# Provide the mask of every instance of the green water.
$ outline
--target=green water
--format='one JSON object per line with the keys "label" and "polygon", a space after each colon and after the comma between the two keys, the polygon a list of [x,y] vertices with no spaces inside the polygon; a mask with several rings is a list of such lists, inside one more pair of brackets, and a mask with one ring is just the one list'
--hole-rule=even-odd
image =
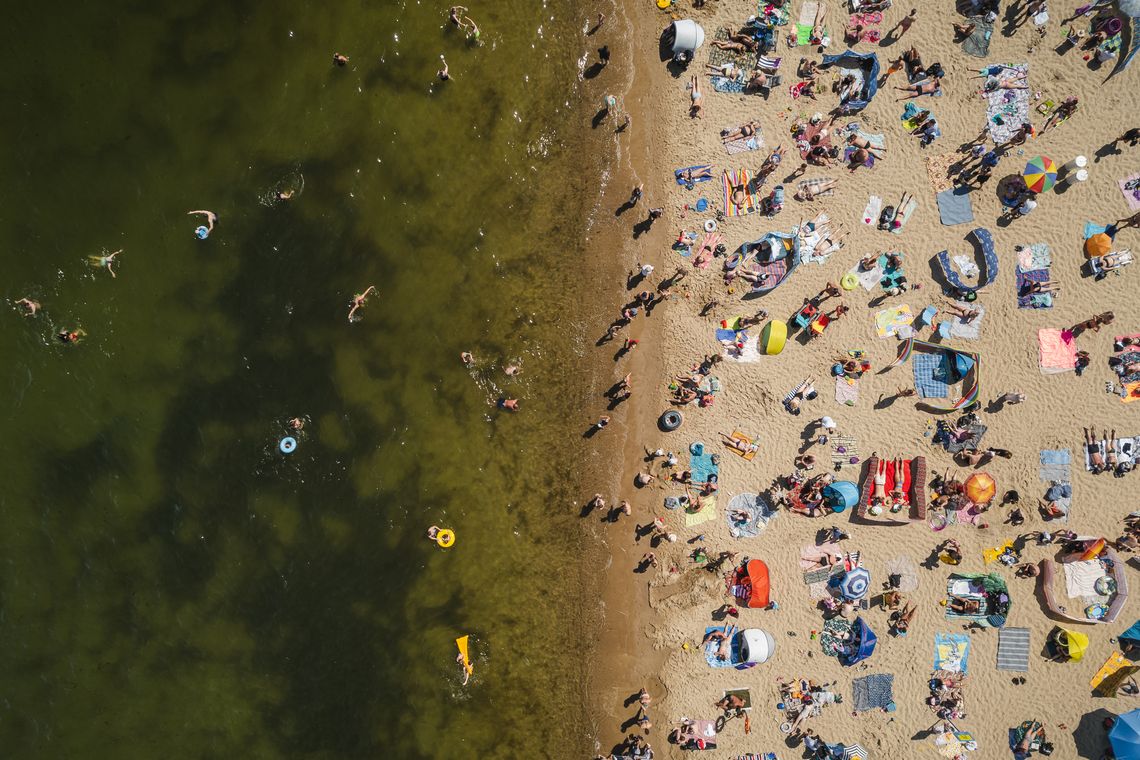
{"label": "green water", "polygon": [[[6,150],[0,159],[4,298],[31,296],[44,305],[34,319],[9,310],[0,321],[4,431],[0,449],[0,746],[7,757],[575,757],[590,747],[583,708],[580,595],[575,448],[593,353],[580,300],[601,281],[581,264],[581,219],[590,209],[595,158],[580,137],[597,93],[575,80],[586,9],[513,0],[473,9],[485,44],[471,48],[446,22],[446,8],[414,3],[112,3],[10,6],[2,88]],[[461,687],[454,638],[471,633],[477,661],[471,685]],[[286,458],[275,449],[292,416],[307,420],[296,452]],[[221,219],[208,241],[195,240],[192,209],[212,209]],[[445,553],[423,538],[432,523],[456,528],[458,544]],[[355,324],[347,322],[348,299],[372,283],[378,287]],[[487,404],[501,393],[522,398],[523,413],[508,417]],[[123,248],[115,279],[85,258]],[[53,333],[79,325],[89,334],[80,345],[62,345]],[[454,81],[434,82],[439,53],[446,53]],[[331,66],[334,50],[351,56],[348,68]],[[465,348],[477,356],[473,371],[457,360]],[[520,378],[503,375],[506,362],[522,363]]]}

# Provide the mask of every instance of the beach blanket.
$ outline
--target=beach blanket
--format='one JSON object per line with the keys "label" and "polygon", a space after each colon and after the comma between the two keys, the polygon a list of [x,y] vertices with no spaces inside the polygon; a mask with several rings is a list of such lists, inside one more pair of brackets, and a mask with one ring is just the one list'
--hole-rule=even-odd
{"label": "beach blanket", "polygon": [[725,347],[723,354],[727,360],[742,363],[750,363],[758,361],[761,356],[758,345],[758,336],[749,336],[743,332],[739,334],[744,337],[742,344],[738,346],[738,339],[735,335],[727,341],[722,341]]}
{"label": "beach blanket", "polygon": [[855,378],[850,378],[844,375],[840,375],[835,378],[835,399],[838,403],[850,406],[855,406],[859,398],[859,379]]}
{"label": "beach blanket", "polygon": [[889,231],[894,234],[901,234],[906,225],[917,206],[916,200],[911,196],[897,213],[896,218],[896,223]]}
{"label": "beach blanket", "polygon": [[718,476],[718,465],[719,457],[707,446],[699,442],[694,442],[690,447],[690,467],[691,479],[693,483],[704,483]]}
{"label": "beach blanket", "polygon": [[949,333],[951,337],[970,340],[977,340],[980,335],[981,324],[985,313],[984,307],[978,301],[971,304],[958,301],[958,305],[978,312],[978,316],[968,322],[958,317],[952,317],[943,322],[949,324]]}
{"label": "beach blanket", "polygon": [[1017,266],[1024,271],[1047,269],[1051,268],[1051,250],[1047,244],[1041,243],[1037,243],[1022,247],[1017,251]]}
{"label": "beach blanket", "polygon": [[880,338],[895,336],[901,326],[910,326],[913,322],[915,317],[908,304],[903,304],[889,308],[879,311],[875,316],[876,330]]}
{"label": "beach blanket", "polygon": [[716,494],[709,494],[711,495],[698,497],[693,508],[685,511],[685,523],[686,527],[696,526],[715,519],[716,513]]}
{"label": "beach blanket", "polygon": [[834,180],[830,177],[815,178],[802,180],[797,185],[798,191],[802,193],[805,189],[810,189],[816,199],[833,195],[835,191],[834,187],[828,189],[821,192],[817,189]]}
{"label": "beach blanket", "polygon": [[796,45],[806,45],[810,44],[810,39],[819,5],[813,0],[809,0],[803,4],[799,18],[796,24]]}
{"label": "beach blanket", "polygon": [[1104,568],[1099,560],[1078,561],[1065,562],[1062,566],[1064,570],[1065,578],[1066,593],[1069,598],[1082,598],[1088,596],[1097,596],[1095,584],[1098,579],[1106,575]]}
{"label": "beach blanket", "polygon": [[863,223],[867,225],[873,225],[877,224],[882,202],[880,197],[872,195],[863,213],[862,218]]}
{"label": "beach blanket", "polygon": [[1037,269],[1025,270],[1015,267],[1015,281],[1018,309],[1040,309],[1053,308],[1053,293],[1029,293],[1028,289],[1031,282],[1047,282],[1050,278],[1050,273],[1048,269]]}
{"label": "beach blanket", "polygon": [[1038,331],[1039,353],[1039,365],[1042,373],[1049,374],[1075,370],[1077,349],[1072,333],[1066,330],[1045,328]]}
{"label": "beach blanket", "polygon": [[[757,536],[766,526],[768,522],[775,514],[763,498],[755,494],[739,494],[730,500],[725,512],[730,534],[735,538],[747,538]],[[733,520],[732,513],[737,509],[749,513],[748,521]]]}
{"label": "beach blanket", "polygon": [[1118,181],[1118,185],[1131,211],[1136,211],[1140,210],[1140,173],[1136,173]]}
{"label": "beach blanket", "polygon": [[[987,105],[987,128],[995,146],[1000,146],[1010,141],[1020,129],[1021,125],[1029,120],[1030,90],[1006,89],[1000,88],[984,94]],[[1005,64],[1006,72],[1003,76],[1009,78],[1028,73],[1028,64]]]}
{"label": "beach blanket", "polygon": [[[739,71],[750,72],[755,68],[758,57],[757,53],[753,52],[723,49],[713,45],[709,45],[708,64],[718,68],[730,63]],[[729,41],[729,31],[723,27],[718,29],[715,36],[716,40]]]}
{"label": "beach blanket", "polygon": [[951,226],[974,221],[974,216],[967,188],[952,188],[938,193],[936,199],[939,210],[941,223],[946,226]]}
{"label": "beach blanket", "polygon": [[997,651],[997,663],[996,668],[999,670],[1028,673],[1030,650],[1030,632],[1028,628],[1006,627],[999,629]]}
{"label": "beach blanket", "polygon": [[897,584],[895,588],[902,593],[906,593],[916,590],[919,584],[918,568],[913,559],[906,555],[901,555],[885,563],[885,569],[888,580],[893,576],[897,576]]}
{"label": "beach blanket", "polygon": [[1061,449],[1059,450],[1042,450],[1039,454],[1039,479],[1043,481],[1071,481],[1071,449]]}
{"label": "beach blanket", "polygon": [[883,277],[884,273],[882,268],[877,262],[871,269],[864,271],[857,265],[849,271],[856,279],[865,290],[869,291],[878,286]]}
{"label": "beach blanket", "polygon": [[733,155],[757,150],[765,145],[762,135],[758,130],[754,135],[747,137],[743,137],[723,143],[728,154]]}
{"label": "beach blanket", "polygon": [[[741,169],[735,172],[731,170],[725,170],[723,176],[724,204],[726,215],[730,217],[738,217],[754,212],[756,208],[750,175],[747,169]],[[738,206],[733,203],[732,198],[733,186],[743,185],[746,200],[744,206]]]}
{"label": "beach blanket", "polygon": [[875,674],[852,680],[852,696],[855,711],[862,712],[877,709],[884,709],[893,703],[893,674]]}
{"label": "beach blanket", "polygon": [[711,82],[715,91],[725,93],[739,94],[744,92],[745,88],[744,74],[740,74],[737,78],[731,78],[723,76],[712,76]]}
{"label": "beach blanket", "polygon": [[972,450],[978,448],[982,438],[988,429],[985,425],[979,423],[975,423],[965,426],[968,434],[965,438],[959,441],[948,438],[944,443],[945,450],[952,454],[967,450]]}
{"label": "beach blanket", "polygon": [[712,180],[712,176],[701,176],[695,177],[691,180],[684,177],[684,173],[691,170],[695,172],[702,170],[711,169],[711,165],[695,165],[688,167],[680,168],[675,170],[675,178],[676,184],[690,188],[695,184]]}
{"label": "beach blanket", "polygon": [[968,657],[970,646],[970,637],[963,634],[935,634],[934,670],[942,670],[967,674]]}
{"label": "beach blanket", "polygon": [[949,172],[950,167],[959,161],[960,157],[957,153],[928,156],[924,158],[928,179],[936,195],[940,193],[954,188],[954,182],[950,179]]}
{"label": "beach blanket", "polygon": [[971,16],[968,21],[975,26],[974,30],[962,43],[962,48],[965,53],[974,57],[983,58],[988,55],[990,42],[992,36],[993,26],[991,22],[987,22],[983,16]]}
{"label": "beach blanket", "polygon": [[[706,662],[710,668],[729,668],[733,667],[733,662],[739,657],[738,645],[737,641],[738,637],[734,636],[730,650],[730,654],[728,660],[721,660],[717,658],[717,653],[719,646],[719,642],[715,641],[708,641],[703,645]],[[705,629],[706,636],[713,631],[727,632],[728,626],[712,626]]]}
{"label": "beach blanket", "polygon": [[839,616],[836,616],[824,622],[823,629],[820,633],[820,643],[823,653],[828,656],[837,657],[848,644],[845,636],[849,636],[853,627],[853,623]]}
{"label": "beach blanket", "polygon": [[734,430],[730,437],[733,441],[742,442],[747,446],[748,450],[743,451],[731,446],[726,447],[727,451],[741,457],[747,461],[751,461],[754,459],[758,446],[753,438],[738,430]]}
{"label": "beach blanket", "polygon": [[857,446],[857,440],[849,436],[833,435],[829,440],[831,447],[831,459],[834,471],[852,467],[858,468],[860,464],[859,452]]}
{"label": "beach blanket", "polygon": [[915,387],[921,398],[946,398],[949,394],[948,374],[945,357],[941,352],[935,353],[915,352],[911,358]]}

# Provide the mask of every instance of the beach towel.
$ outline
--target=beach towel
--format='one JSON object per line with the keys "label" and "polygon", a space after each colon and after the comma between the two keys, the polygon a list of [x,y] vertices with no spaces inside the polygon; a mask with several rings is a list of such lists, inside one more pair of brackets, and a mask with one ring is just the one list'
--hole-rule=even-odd
{"label": "beach towel", "polygon": [[713,176],[706,176],[694,177],[691,181],[683,177],[684,172],[691,170],[695,172],[700,170],[711,169],[711,165],[697,165],[693,166],[675,169],[675,183],[681,186],[691,187],[695,184],[711,180]]}
{"label": "beach towel", "polygon": [[1140,666],[1135,665],[1118,650],[1114,650],[1090,681],[1090,686],[1099,697],[1117,697],[1119,688],[1125,680],[1140,670]]}
{"label": "beach towel", "polygon": [[758,446],[753,438],[738,430],[734,430],[730,437],[733,440],[742,442],[748,446],[748,451],[741,451],[734,447],[726,446],[726,450],[741,457],[747,461],[752,461],[755,456]]}
{"label": "beach towel", "polygon": [[739,332],[731,329],[715,329],[715,339],[720,342],[729,341],[736,342],[738,334],[744,335],[743,331]]}
{"label": "beach towel", "polygon": [[1136,211],[1140,210],[1140,173],[1136,173],[1118,181],[1118,185],[1131,211]]}
{"label": "beach towel", "polygon": [[757,150],[766,144],[758,130],[757,133],[748,137],[743,137],[723,143],[727,153],[733,155]]}
{"label": "beach towel", "polygon": [[886,562],[885,568],[888,580],[893,576],[897,576],[897,590],[902,593],[906,593],[916,590],[919,584],[918,568],[913,559],[905,554]]}
{"label": "beach towel", "polygon": [[852,696],[855,711],[862,712],[877,709],[884,709],[893,703],[893,674],[875,674],[852,680]]}
{"label": "beach towel", "polygon": [[974,216],[967,188],[952,188],[938,193],[936,199],[939,210],[941,223],[946,226],[951,226],[971,222],[973,222]]}
{"label": "beach towel", "polygon": [[849,378],[844,375],[836,376],[835,391],[835,399],[838,403],[850,406],[855,406],[859,398],[859,379],[853,378]]}
{"label": "beach towel", "polygon": [[860,461],[856,438],[848,436],[832,435],[829,440],[831,447],[831,459],[834,471],[852,467],[859,468]]}
{"label": "beach towel", "polygon": [[802,180],[797,185],[798,191],[802,193],[805,189],[810,189],[815,198],[819,198],[834,195],[835,189],[832,187],[819,193],[818,188],[822,187],[829,182],[834,180],[830,177],[815,178]]}
{"label": "beach towel", "polygon": [[857,265],[848,272],[854,276],[859,283],[865,290],[869,291],[878,286],[884,275],[882,267],[877,263],[871,269],[864,271]]}
{"label": "beach towel", "polygon": [[818,3],[813,0],[809,0],[803,4],[799,18],[796,24],[796,45],[806,45],[810,44],[811,33],[813,29],[815,20],[819,7]]}
{"label": "beach towel", "polygon": [[1044,309],[1053,307],[1053,293],[1029,293],[1027,290],[1030,282],[1047,282],[1050,278],[1050,273],[1048,269],[1038,269],[1024,270],[1017,266],[1015,270],[1015,283],[1018,307],[1020,309]]}
{"label": "beach towel", "polygon": [[695,502],[695,507],[685,511],[685,523],[686,527],[696,526],[715,519],[716,515],[716,494],[709,494],[711,495],[698,497]]}
{"label": "beach towel", "polygon": [[735,339],[731,338],[726,342],[722,341],[725,346],[723,354],[727,360],[742,363],[750,363],[758,361],[761,356],[758,345],[758,336],[751,336],[741,333],[744,338],[743,343],[739,348]]}
{"label": "beach towel", "polygon": [[1030,632],[1029,628],[1005,627],[999,630],[997,650],[997,662],[996,666],[998,670],[1028,673],[1030,650]]}
{"label": "beach towel", "polygon": [[950,324],[949,331],[951,336],[959,339],[976,340],[980,337],[981,324],[985,313],[984,307],[977,301],[972,304],[958,301],[959,306],[977,311],[979,315],[968,322],[957,316],[946,320]]}
{"label": "beach towel", "polygon": [[848,646],[847,640],[843,637],[850,634],[854,624],[840,616],[836,616],[824,622],[820,636],[821,649],[825,655],[836,657]]}
{"label": "beach towel", "polygon": [[1071,481],[1071,449],[1061,449],[1059,450],[1042,450],[1039,454],[1039,479],[1043,481]]}
{"label": "beach towel", "polygon": [[[703,645],[706,662],[711,668],[729,668],[733,667],[733,661],[737,659],[739,654],[737,639],[739,638],[734,635],[728,659],[722,661],[717,658],[717,653],[719,646],[719,642],[715,641],[708,641]],[[712,626],[705,629],[705,636],[714,631],[727,632],[728,626]]]}
{"label": "beach towel", "polygon": [[[1010,141],[1020,129],[1021,125],[1029,120],[1030,90],[999,89],[983,94],[987,104],[987,128],[995,146],[1000,146]],[[1005,64],[1006,69],[1017,73],[1008,75],[1028,74],[1028,64]]]}
{"label": "beach towel", "polygon": [[731,78],[723,76],[712,76],[711,82],[715,91],[725,93],[739,94],[744,92],[745,88],[745,82],[742,74],[735,78]]}
{"label": "beach towel", "polygon": [[862,220],[865,225],[873,225],[877,224],[882,201],[880,197],[871,195],[868,204],[863,213]]}
{"label": "beach towel", "polygon": [[723,691],[723,697],[735,696],[741,699],[743,705],[740,709],[747,711],[751,710],[752,705],[750,689],[746,688],[735,688],[733,689],[727,689]]}
{"label": "beach towel", "polygon": [[1097,595],[1095,588],[1095,582],[1106,575],[1104,568],[1099,560],[1079,561],[1063,562],[1065,578],[1066,594],[1071,599]]}
{"label": "beach towel", "polygon": [[700,442],[695,442],[690,445],[690,468],[692,483],[704,483],[718,476],[718,469],[719,456],[707,446]]}
{"label": "beach towel", "polygon": [[915,352],[912,356],[911,360],[914,377],[914,384],[920,398],[946,398],[949,394],[948,376],[944,354],[938,353]]}
{"label": "beach towel", "polygon": [[809,571],[803,573],[804,582],[809,586],[821,582],[826,583],[830,576],[839,572],[836,568],[829,567],[825,567]]}
{"label": "beach towel", "polygon": [[[764,499],[758,495],[749,493],[736,495],[731,499],[725,512],[730,534],[735,538],[747,538],[757,536],[766,526],[769,521],[775,514]],[[750,518],[746,521],[734,520],[731,515],[736,510],[741,510],[748,513]]]}
{"label": "beach towel", "polygon": [[972,450],[977,449],[980,444],[982,438],[988,429],[985,425],[979,423],[976,423],[965,426],[968,434],[965,438],[959,441],[948,438],[943,444],[946,451],[952,454],[967,450]]}
{"label": "beach towel", "polygon": [[1020,248],[1017,252],[1017,266],[1024,271],[1047,269],[1051,267],[1051,250],[1047,244],[1041,243],[1035,243]]}
{"label": "beach towel", "polygon": [[970,637],[963,634],[935,634],[934,670],[942,670],[967,674],[968,657],[970,646]]}
{"label": "beach towel", "polygon": [[[725,170],[723,176],[724,204],[726,215],[730,217],[736,217],[743,216],[756,210],[755,201],[749,173],[747,169],[741,169],[735,172],[731,170]],[[743,185],[746,201],[744,206],[736,206],[732,200],[732,188],[738,185]]]}
{"label": "beach towel", "polygon": [[[710,44],[708,62],[712,67],[721,67],[731,62],[738,71],[749,72],[756,67],[758,55],[754,52],[724,49]],[[723,27],[718,29],[715,36],[716,40],[729,41],[729,31]]]}
{"label": "beach towel", "polygon": [[1099,234],[1107,230],[1107,225],[1101,225],[1091,221],[1086,221],[1083,230],[1083,238],[1086,240],[1096,234]]}
{"label": "beach towel", "polygon": [[1045,328],[1038,331],[1039,353],[1039,365],[1042,373],[1051,374],[1075,370],[1077,349],[1071,331],[1049,328]]}
{"label": "beach towel", "polygon": [[915,318],[908,303],[882,310],[875,314],[876,331],[880,338],[895,336],[901,326],[911,326]]}
{"label": "beach towel", "polygon": [[893,234],[901,234],[906,225],[917,206],[916,200],[911,196],[903,206],[901,210],[897,212],[896,223],[890,230]]}
{"label": "beach towel", "polygon": [[962,43],[962,49],[966,54],[974,57],[983,58],[988,55],[990,42],[992,35],[993,27],[992,23],[988,22],[981,16],[974,16],[969,18],[969,22],[975,25],[975,29]]}

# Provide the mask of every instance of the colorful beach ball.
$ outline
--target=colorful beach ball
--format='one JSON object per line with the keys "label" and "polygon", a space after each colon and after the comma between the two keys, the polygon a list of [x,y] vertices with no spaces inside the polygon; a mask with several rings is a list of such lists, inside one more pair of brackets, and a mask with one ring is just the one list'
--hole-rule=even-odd
{"label": "colorful beach ball", "polygon": [[1023,172],[1023,177],[1029,190],[1035,193],[1042,193],[1052,189],[1056,182],[1057,174],[1057,168],[1054,161],[1048,157],[1038,156],[1028,162]]}

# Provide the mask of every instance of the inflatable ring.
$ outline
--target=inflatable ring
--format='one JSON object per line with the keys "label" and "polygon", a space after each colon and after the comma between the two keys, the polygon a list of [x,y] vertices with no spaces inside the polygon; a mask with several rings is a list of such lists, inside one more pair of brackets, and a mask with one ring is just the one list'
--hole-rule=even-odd
{"label": "inflatable ring", "polygon": [[449,548],[454,544],[456,536],[453,530],[449,529],[442,529],[438,531],[435,541],[442,548]]}
{"label": "inflatable ring", "polygon": [[285,436],[279,443],[279,450],[285,454],[290,454],[294,452],[297,446],[297,442],[296,439],[290,436]]}
{"label": "inflatable ring", "polygon": [[677,430],[683,422],[683,418],[680,412],[675,410],[670,410],[663,413],[659,419],[659,426],[663,431],[668,432]]}
{"label": "inflatable ring", "polygon": [[704,222],[704,228],[706,232],[710,233],[715,232],[717,228],[717,224],[715,220],[710,218]]}
{"label": "inflatable ring", "polygon": [[840,283],[841,288],[846,291],[854,290],[858,284],[858,278],[852,273],[847,273],[841,278]]}
{"label": "inflatable ring", "polygon": [[195,229],[195,234],[198,239],[203,240],[207,239],[209,234],[209,228],[205,226],[200,226]]}

